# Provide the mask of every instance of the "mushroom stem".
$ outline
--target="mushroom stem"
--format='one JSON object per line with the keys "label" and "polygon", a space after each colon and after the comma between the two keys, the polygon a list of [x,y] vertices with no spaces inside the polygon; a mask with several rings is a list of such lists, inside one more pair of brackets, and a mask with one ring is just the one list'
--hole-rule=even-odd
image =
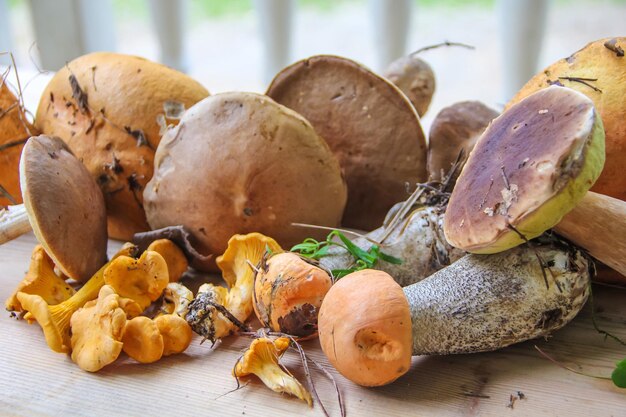
{"label": "mushroom stem", "polygon": [[[62,303],[50,307],[41,296],[18,292],[17,297],[23,308],[29,312],[32,316],[41,326],[45,336],[47,343],[52,350],[61,353],[66,353],[70,351],[70,321],[72,314],[85,305],[89,301],[96,299],[100,290],[104,285],[104,272],[111,262],[109,262],[100,268],[82,288],[71,297]],[[113,259],[123,255],[128,256],[132,255],[135,251],[136,246],[127,243],[114,255]]]}
{"label": "mushroom stem", "polygon": [[19,204],[0,209],[0,244],[2,244],[12,240],[30,231],[31,227],[25,207],[23,204]]}
{"label": "mushroom stem", "polygon": [[624,238],[626,234],[626,202],[607,196],[592,192],[588,192],[573,210],[565,216],[560,223],[555,226],[554,230],[558,233],[589,252],[595,258],[626,276],[626,242]]}

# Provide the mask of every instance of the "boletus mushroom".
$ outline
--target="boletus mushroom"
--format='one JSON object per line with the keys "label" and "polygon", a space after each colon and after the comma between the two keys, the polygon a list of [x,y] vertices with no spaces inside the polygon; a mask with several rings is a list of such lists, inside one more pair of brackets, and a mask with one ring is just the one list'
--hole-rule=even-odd
{"label": "boletus mushroom", "polygon": [[113,239],[130,240],[134,233],[149,230],[143,207],[143,190],[152,175],[154,154],[161,137],[161,132],[167,124],[176,124],[184,110],[210,94],[205,88],[189,76],[160,64],[139,57],[107,52],[98,52],[76,58],[58,71],[50,81],[41,98],[34,123],[45,134],[59,137],[65,141],[78,158],[82,160],[104,194],[108,217],[108,232]]}
{"label": "boletus mushroom", "polygon": [[420,117],[424,115],[428,109],[434,93],[436,84],[433,70],[429,64],[414,54],[410,54],[402,57],[392,62],[384,71],[383,75],[403,92],[412,103]]}
{"label": "boletus mushroom", "polygon": [[626,58],[623,53],[626,48],[626,37],[604,38],[590,43],[580,50],[568,57],[555,62],[533,77],[513,98],[505,107],[508,109],[530,94],[553,85],[562,85],[584,94],[592,100],[603,122],[605,133],[606,161],[602,173],[590,190],[626,201],[626,175],[624,175],[624,158],[626,158],[626,110]]}
{"label": "boletus mushroom", "polygon": [[[448,176],[457,160],[462,164],[468,156],[479,138],[492,120],[500,114],[479,101],[462,101],[454,104],[441,110],[434,119],[429,134],[427,167],[428,165],[429,181],[441,181]],[[450,181],[454,181],[463,166],[459,166]]]}
{"label": "boletus mushroom", "polygon": [[[533,247],[527,244],[493,255],[470,254],[418,283],[402,288],[384,271],[362,270],[343,277],[330,289],[323,300],[318,319],[319,338],[322,349],[332,365],[347,378],[362,386],[378,386],[392,382],[410,369],[412,355],[473,353],[495,350],[530,339],[548,335],[573,319],[583,306],[589,294],[589,261],[580,250],[563,241],[546,236],[533,242]],[[550,269],[547,287],[539,257],[544,260]]]}
{"label": "boletus mushroom", "polygon": [[[444,219],[444,231],[447,241],[454,246],[473,253],[496,253],[513,247],[537,236],[552,227],[578,245],[588,249],[593,256],[622,273],[626,272],[626,244],[623,239],[626,228],[623,221],[626,211],[622,204],[607,206],[601,202],[612,198],[587,196],[587,192],[601,173],[605,157],[603,124],[592,101],[584,95],[566,87],[552,86],[533,94],[511,107],[493,121],[475,145],[451,195]],[[589,219],[575,214],[577,206],[582,200],[594,206],[597,220],[603,224],[601,228],[594,230],[586,226],[568,227],[568,223],[559,224],[564,215],[570,213],[589,225]]]}
{"label": "boletus mushroom", "polygon": [[88,280],[106,261],[107,234],[105,205],[101,191],[85,167],[72,153],[64,142],[57,138],[40,135],[29,139],[23,149],[19,166],[20,180],[24,204],[12,207],[11,212],[15,215],[6,223],[0,223],[0,235],[15,237],[11,230],[28,231],[28,222],[40,243],[59,269],[67,276],[80,281]]}
{"label": "boletus mushroom", "polygon": [[[302,116],[264,96],[252,93],[234,92],[207,97],[186,112],[178,125],[165,134],[156,152],[154,176],[143,192],[148,223],[155,229],[175,225],[184,225],[196,239],[200,253],[218,255],[225,251],[230,237],[240,233],[259,232],[275,238],[281,246],[290,247],[308,237],[309,231],[291,225],[300,222],[335,227],[339,225],[346,200],[346,186],[337,160],[325,142]],[[194,266],[205,270],[215,264],[207,263]],[[319,238],[323,236],[322,232],[315,235]]]}
{"label": "boletus mushroom", "polygon": [[414,184],[426,180],[426,143],[417,113],[407,98],[395,85],[359,64],[348,59],[335,56],[314,56],[291,65],[278,73],[265,93],[278,102],[302,114],[328,143],[338,159],[345,174],[348,187],[348,201],[342,222],[344,226],[365,230],[372,230],[380,225],[393,204],[406,199],[407,195],[405,183]]}

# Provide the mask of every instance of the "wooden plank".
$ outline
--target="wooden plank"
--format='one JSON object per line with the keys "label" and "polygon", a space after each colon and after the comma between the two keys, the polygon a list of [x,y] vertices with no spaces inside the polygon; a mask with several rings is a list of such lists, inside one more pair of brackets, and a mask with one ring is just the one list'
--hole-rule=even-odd
{"label": "wooden plank", "polygon": [[[256,380],[251,380],[243,389],[232,391],[236,385],[231,373],[233,365],[250,340],[243,337],[231,337],[213,347],[197,338],[184,354],[168,357],[149,365],[138,364],[123,355],[112,365],[95,374],[80,371],[66,355],[54,353],[48,349],[38,326],[9,318],[7,313],[0,321],[0,415],[23,416],[85,416],[108,415],[144,416],[227,415],[266,416],[323,415],[318,404],[312,410],[297,400],[272,392]],[[535,340],[495,352],[481,354],[415,358],[410,372],[391,385],[374,389],[361,388],[341,377],[328,364],[316,341],[304,343],[306,351],[335,375],[345,400],[348,416],[390,416],[421,415],[454,416],[624,416],[625,391],[614,387],[610,381],[581,376],[560,368],[541,357],[535,349],[536,345],[562,362],[591,374],[610,375],[615,363],[626,355],[626,348],[611,340],[606,340],[593,329],[588,306],[573,322],[547,340]],[[35,242],[33,235],[27,235],[0,247],[0,298],[6,299],[27,270],[30,254]],[[605,329],[626,339],[626,307],[624,290],[594,286],[598,324]],[[316,373],[319,393],[333,416],[339,416],[339,411],[331,385]],[[297,376],[301,376],[296,355],[288,352],[285,363]],[[512,409],[507,406],[511,395],[522,391],[526,399],[516,401]],[[111,242],[110,252],[119,247],[119,242]]]}

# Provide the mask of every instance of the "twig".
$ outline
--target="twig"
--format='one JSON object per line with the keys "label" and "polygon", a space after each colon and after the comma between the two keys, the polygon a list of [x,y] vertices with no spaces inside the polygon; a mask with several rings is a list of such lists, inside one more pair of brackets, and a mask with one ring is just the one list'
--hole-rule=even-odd
{"label": "twig", "polygon": [[225,307],[218,303],[208,300],[205,302],[213,307],[242,331],[247,332],[251,331],[251,328],[249,326],[242,322],[236,317]]}
{"label": "twig", "polygon": [[384,227],[385,231],[383,235],[380,240],[381,246],[387,238],[388,238],[399,223],[406,215],[422,195],[426,189],[418,187],[411,195],[402,205],[400,209],[398,210],[389,223],[389,224]]}
{"label": "twig", "polygon": [[535,348],[542,356],[558,366],[564,369],[579,375],[595,378],[600,379],[611,379],[611,378],[603,376],[593,375],[587,374],[567,366],[559,362],[543,351],[536,345],[534,345]]}
{"label": "twig", "polygon": [[14,205],[18,204],[14,197],[0,184],[0,194],[1,194],[7,199],[8,199],[10,203]]}
{"label": "twig", "polygon": [[373,244],[380,245],[381,243],[375,240],[364,234],[346,229],[342,229],[338,228],[324,226],[295,222],[290,224],[293,226],[300,227],[314,228],[315,229],[337,231],[341,232],[345,234],[351,234],[358,237],[362,238],[368,241]]}
{"label": "twig", "polygon": [[597,81],[597,78],[589,78],[573,77],[569,77],[565,76],[567,77],[558,77],[559,79],[566,80],[573,82],[577,82],[587,86],[593,89],[594,91],[602,93],[602,92],[603,91],[587,82],[588,81]]}
{"label": "twig", "polygon": [[478,393],[470,392],[462,392],[461,394],[464,396],[471,397],[482,398],[487,399],[492,398],[488,395]]}
{"label": "twig", "polygon": [[604,335],[605,340],[607,338],[611,338],[622,345],[626,347],[626,343],[616,336],[602,329],[600,329],[596,321],[595,312],[595,307],[591,282],[589,285],[589,299],[591,310],[591,317],[594,328],[597,332]]}
{"label": "twig", "polygon": [[17,146],[24,144],[28,141],[28,138],[23,138],[25,139],[21,139],[5,143],[0,145],[0,152],[12,147]]}
{"label": "twig", "polygon": [[[20,110],[25,108],[20,80],[19,75],[14,57],[12,53],[9,53],[15,73],[16,81],[18,88],[18,98],[20,105]],[[18,111],[18,116],[28,136],[32,136],[32,133],[29,128],[27,122],[23,118],[22,111]]]}
{"label": "twig", "polygon": [[442,47],[447,46],[445,47],[456,46],[462,47],[473,50],[476,48],[474,46],[462,43],[457,42],[453,42],[445,41],[444,42],[437,44],[424,47],[421,48],[409,54],[409,56],[413,56],[425,51]]}

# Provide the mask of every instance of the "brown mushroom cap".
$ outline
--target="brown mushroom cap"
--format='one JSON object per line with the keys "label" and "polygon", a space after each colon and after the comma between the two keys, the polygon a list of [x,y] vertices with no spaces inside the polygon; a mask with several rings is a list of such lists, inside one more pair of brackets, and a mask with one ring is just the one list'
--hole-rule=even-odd
{"label": "brown mushroom cap", "polygon": [[626,37],[600,39],[590,43],[580,50],[568,57],[560,60],[546,68],[531,79],[506,106],[508,108],[534,92],[554,84],[566,86],[584,94],[592,100],[602,120],[605,131],[606,162],[602,173],[590,190],[626,201],[626,176],[624,172],[626,153],[626,56],[616,48],[626,49]]}
{"label": "brown mushroom cap", "polygon": [[315,56],[296,63],[276,75],[266,93],[278,102],[302,114],[328,143],[339,160],[348,184],[348,201],[342,222],[344,226],[367,230],[379,227],[391,206],[407,197],[405,183],[413,184],[426,180],[426,147],[425,138],[416,111],[406,97],[396,86],[357,63],[344,58],[332,56]]}
{"label": "brown mushroom cap", "polygon": [[318,317],[318,328],[321,347],[332,365],[344,376],[357,384],[367,386],[378,386],[391,383],[410,369],[412,350],[412,330],[410,310],[408,301],[401,287],[385,272],[373,270],[362,270],[343,277],[333,285],[324,298]]}
{"label": "brown mushroom cap", "polygon": [[9,88],[6,81],[0,79],[0,186],[10,195],[5,197],[4,193],[0,193],[0,206],[22,203],[22,199],[19,182],[19,167],[20,154],[27,139],[32,135],[38,134],[36,129],[29,123],[17,97],[12,92]]}
{"label": "brown mushroom cap", "polygon": [[[79,57],[60,69],[50,81],[40,100],[35,121],[37,127],[45,134],[62,138],[74,153],[85,165],[102,190],[107,206],[109,236],[117,239],[130,240],[134,233],[149,229],[144,213],[142,191],[152,175],[154,153],[161,137],[161,127],[157,121],[159,115],[168,115],[166,108],[187,108],[208,95],[208,90],[188,76],[165,66],[139,57],[107,52],[98,52]],[[168,118],[167,124],[176,124],[177,120]]]}
{"label": "brown mushroom cap", "polygon": [[[222,254],[230,237],[239,233],[259,232],[274,238],[282,245],[289,247],[311,235],[311,231],[291,225],[294,221],[335,227],[339,225],[346,199],[346,187],[337,161],[327,145],[306,120],[296,113],[265,96],[251,93],[234,92],[211,96],[195,105],[186,112],[178,126],[165,134],[156,152],[154,177],[147,185],[144,195],[147,218],[153,228],[182,224],[192,233],[199,245],[199,251],[205,254]],[[206,270],[211,264],[194,265]],[[312,234],[320,239],[325,233]]]}
{"label": "brown mushroom cap", "polygon": [[384,71],[383,75],[403,92],[411,102],[417,111],[420,117],[426,113],[431,102],[435,89],[435,78],[433,70],[428,63],[414,55],[407,55],[392,62]]}
{"label": "brown mushroom cap", "polygon": [[[462,150],[463,158],[467,158],[479,138],[492,120],[500,114],[478,101],[462,101],[454,104],[441,110],[434,119],[429,134],[428,164],[429,180],[442,180],[449,172]],[[457,172],[461,171],[460,166]]]}
{"label": "brown mushroom cap", "polygon": [[456,184],[445,213],[444,232],[449,244],[473,253],[495,253],[511,248],[539,235],[554,225],[579,202],[600,174],[604,161],[604,133],[601,120],[589,98],[569,88],[553,86],[535,93],[510,108],[492,122],[476,144]]}
{"label": "brown mushroom cap", "polygon": [[77,159],[60,139],[42,135],[30,138],[24,147],[20,162],[20,179],[25,206],[28,213],[30,222],[37,239],[64,274],[79,281],[87,281],[106,261],[107,238],[105,205],[101,191],[83,164]]}

